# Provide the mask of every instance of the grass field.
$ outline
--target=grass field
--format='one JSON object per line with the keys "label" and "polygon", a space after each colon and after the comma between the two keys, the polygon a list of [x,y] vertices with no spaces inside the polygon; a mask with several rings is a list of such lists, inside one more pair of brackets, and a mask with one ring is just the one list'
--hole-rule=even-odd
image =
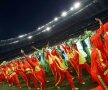
{"label": "grass field", "polygon": [[[74,74],[75,75],[71,74],[75,77],[74,81],[77,88],[78,86],[79,90],[90,90],[90,89],[95,87],[98,85],[96,83],[92,83],[92,81],[90,77],[87,73],[84,72],[83,76],[84,82],[85,80],[85,85],[82,85],[79,83],[77,78],[75,72],[73,72]],[[47,75],[47,80],[51,81],[50,82],[46,84],[46,90],[57,90],[57,87],[53,86],[55,85],[54,82],[54,77],[51,75]],[[9,87],[7,82],[5,85],[0,85],[0,90],[19,90],[19,89],[15,86],[13,87]],[[59,90],[71,90],[70,86],[67,80],[65,80],[65,82],[61,85]],[[28,89],[25,83],[21,78],[20,81],[22,88],[20,90],[24,90],[28,90]],[[32,86],[31,90],[36,90],[33,85],[32,80],[31,83],[31,88]]]}

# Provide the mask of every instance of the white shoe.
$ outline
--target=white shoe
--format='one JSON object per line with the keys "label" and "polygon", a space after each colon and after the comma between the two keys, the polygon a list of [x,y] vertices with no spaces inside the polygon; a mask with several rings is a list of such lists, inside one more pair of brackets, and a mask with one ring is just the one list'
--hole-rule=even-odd
{"label": "white shoe", "polygon": [[9,87],[11,87],[11,84],[9,84]]}
{"label": "white shoe", "polygon": [[80,88],[73,88],[75,89],[71,89],[74,90],[78,90]]}
{"label": "white shoe", "polygon": [[57,89],[60,89],[59,85],[58,87],[57,85]]}
{"label": "white shoe", "polygon": [[46,81],[48,83],[51,81]]}
{"label": "white shoe", "polygon": [[30,87],[28,87],[29,90],[32,88]]}
{"label": "white shoe", "polygon": [[84,85],[85,83],[86,82],[81,83]]}
{"label": "white shoe", "polygon": [[40,90],[40,88],[37,88],[37,90]]}
{"label": "white shoe", "polygon": [[80,88],[75,88],[75,90],[78,90]]}
{"label": "white shoe", "polygon": [[18,88],[21,89],[21,87]]}

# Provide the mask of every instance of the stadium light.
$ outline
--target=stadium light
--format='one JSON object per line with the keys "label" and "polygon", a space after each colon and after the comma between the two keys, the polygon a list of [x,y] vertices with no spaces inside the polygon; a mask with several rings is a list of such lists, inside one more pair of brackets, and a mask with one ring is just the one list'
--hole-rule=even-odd
{"label": "stadium light", "polygon": [[18,43],[20,41],[15,41],[12,43]]}
{"label": "stadium light", "polygon": [[32,37],[33,36],[28,36],[28,39],[31,39]]}
{"label": "stadium light", "polygon": [[58,18],[56,17],[55,16],[54,21],[58,21]]}
{"label": "stadium light", "polygon": [[72,11],[75,9],[72,7],[69,9]]}
{"label": "stadium light", "polygon": [[75,10],[76,9],[79,8],[81,4],[79,3],[81,2],[76,2],[74,5]]}
{"label": "stadium light", "polygon": [[38,30],[42,29],[40,28],[39,26]]}
{"label": "stadium light", "polygon": [[63,11],[61,16],[64,17],[68,14],[67,13],[65,10],[64,13]]}
{"label": "stadium light", "polygon": [[44,24],[43,27],[42,25],[40,29],[44,28]]}
{"label": "stadium light", "polygon": [[26,35],[19,35],[21,36],[17,36],[20,38],[24,37]]}
{"label": "stadium light", "polygon": [[47,24],[49,24],[53,23],[53,21],[51,21]]}
{"label": "stadium light", "polygon": [[41,31],[43,32],[47,31],[45,30]]}
{"label": "stadium light", "polygon": [[47,27],[46,29],[48,32],[51,28],[52,27]]}
{"label": "stadium light", "polygon": [[8,44],[14,44],[20,42],[18,41],[14,41],[10,43]]}

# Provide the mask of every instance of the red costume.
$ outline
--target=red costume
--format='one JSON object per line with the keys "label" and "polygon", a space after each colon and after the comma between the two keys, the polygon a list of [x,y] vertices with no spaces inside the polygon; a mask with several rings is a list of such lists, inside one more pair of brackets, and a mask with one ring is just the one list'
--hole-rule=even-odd
{"label": "red costume", "polygon": [[14,65],[11,63],[11,66],[9,65],[8,64],[8,68],[6,72],[8,75],[8,77],[10,81],[10,83],[12,86],[16,83],[19,89],[20,87],[21,89],[21,86],[18,78],[18,74],[17,76]]}
{"label": "red costume", "polygon": [[94,46],[100,50],[102,55],[103,60],[106,62],[107,62],[107,60],[106,56],[107,56],[104,45],[103,46],[102,38],[101,40],[100,34],[97,33],[91,37],[91,42],[93,45]]}
{"label": "red costume", "polygon": [[[30,65],[28,65],[30,64],[25,61],[23,61],[23,67],[26,74],[28,80],[30,81],[30,79],[32,79],[34,84],[35,88],[38,89],[38,82],[37,84],[36,78],[33,73],[33,71]],[[28,83],[29,88],[30,87],[30,83]]]}
{"label": "red costume", "polygon": [[107,31],[108,33],[108,22],[104,23],[106,24],[101,24],[100,26],[100,30],[101,34],[103,34],[104,35]]}
{"label": "red costume", "polygon": [[30,88],[29,84],[30,86],[30,84],[24,71],[23,67],[23,63],[21,61],[17,61],[17,68],[16,72],[18,76],[21,76],[26,83],[28,88]]}
{"label": "red costume", "polygon": [[0,83],[4,84],[5,78],[2,66],[0,69]]}
{"label": "red costume", "polygon": [[104,89],[102,90],[106,90],[107,87],[108,89],[108,83],[107,78],[108,80],[108,73],[107,75],[108,71],[107,73],[108,69],[108,63],[105,62],[102,57],[100,50],[94,47],[92,51],[92,56],[91,54],[92,59],[91,68],[91,73],[94,80],[98,82],[98,84]]}
{"label": "red costume", "polygon": [[58,80],[58,74],[57,67],[55,63],[54,59],[50,53],[48,52],[50,51],[46,51],[46,58],[48,61],[48,63],[55,78],[55,81],[57,84]]}
{"label": "red costume", "polygon": [[68,69],[67,65],[66,67],[61,57],[57,52],[55,49],[53,50],[52,51],[53,58],[56,60],[54,60],[56,64],[58,73],[59,73],[59,78],[60,76],[58,83],[57,81],[56,85],[59,85],[64,82],[66,76],[66,78],[67,78],[69,83],[70,83],[72,89],[75,89],[75,86],[73,80],[74,77],[71,75],[70,74],[67,70]]}
{"label": "red costume", "polygon": [[105,49],[108,57],[108,32],[106,32],[105,36],[104,34],[105,42]]}
{"label": "red costume", "polygon": [[[42,87],[42,90],[45,90],[45,85],[46,79],[46,75],[42,68],[41,69],[40,65],[38,61],[34,63],[35,62],[31,62],[33,61],[26,55],[24,55],[28,63],[32,66],[35,76],[37,79],[37,81],[38,79]],[[35,58],[34,58],[35,60],[37,59]]]}
{"label": "red costume", "polygon": [[71,63],[75,70],[78,75],[79,82],[83,84],[84,82],[82,79],[82,70],[85,69],[86,69],[89,74],[91,75],[91,74],[90,70],[91,72],[90,67],[86,62],[85,58],[82,56],[80,52],[78,52],[77,48],[74,49],[69,51],[70,53],[68,55],[70,63]]}

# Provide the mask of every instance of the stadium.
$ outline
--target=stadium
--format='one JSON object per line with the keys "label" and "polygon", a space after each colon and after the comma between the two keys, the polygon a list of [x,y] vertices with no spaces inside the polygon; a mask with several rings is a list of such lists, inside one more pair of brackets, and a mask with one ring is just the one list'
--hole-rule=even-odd
{"label": "stadium", "polygon": [[[38,27],[32,26],[30,26],[34,28],[28,32],[25,30],[23,34],[18,33],[20,31],[16,30],[15,32],[19,34],[15,35],[10,35],[9,34],[10,38],[4,39],[5,38],[3,34],[2,36],[3,29],[0,33],[0,37],[3,39],[0,39],[0,90],[30,90],[28,89],[35,90],[108,90],[108,22],[108,1],[106,0],[72,0],[68,3],[72,2],[71,3],[72,6],[68,6],[68,9],[62,11],[61,15],[56,15],[53,19],[44,24],[43,23]],[[30,5],[31,6],[36,4],[34,2],[34,4],[29,1]],[[48,10],[47,13],[49,12],[49,17],[46,18],[46,21],[50,16],[51,11],[50,13]],[[46,0],[46,2],[41,1],[41,3],[47,3],[48,1]],[[9,31],[6,31],[5,32],[7,36]],[[65,0],[61,1],[67,4]],[[46,13],[44,10],[41,12]],[[39,14],[39,11],[35,12]],[[31,9],[35,11],[32,7]],[[0,26],[2,27],[2,22]],[[56,1],[51,1],[54,2],[58,2]],[[50,5],[47,7],[50,8]],[[30,13],[29,11],[26,12]],[[25,3],[27,2],[22,2]],[[44,21],[39,21],[42,22]]]}

